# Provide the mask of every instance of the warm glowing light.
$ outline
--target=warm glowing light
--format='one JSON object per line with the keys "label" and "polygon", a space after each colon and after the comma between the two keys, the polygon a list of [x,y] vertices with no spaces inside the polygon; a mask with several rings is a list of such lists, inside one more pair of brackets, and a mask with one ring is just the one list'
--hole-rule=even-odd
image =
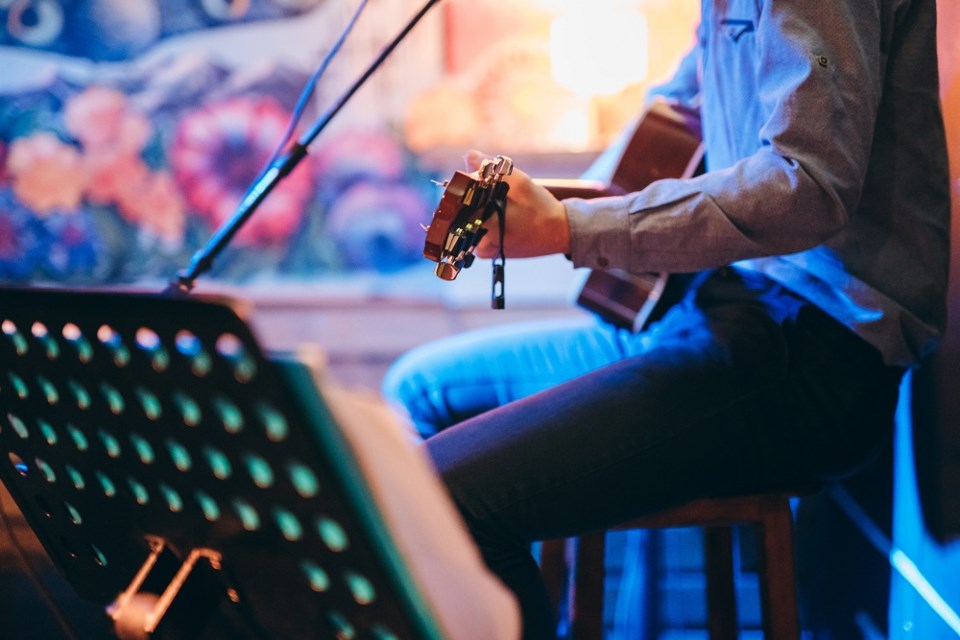
{"label": "warm glowing light", "polygon": [[550,37],[551,68],[554,80],[559,84],[582,95],[614,94],[633,84],[645,80],[648,70],[648,30],[645,15],[634,9],[600,5],[563,12],[551,22]]}
{"label": "warm glowing light", "polygon": [[[536,0],[536,4],[543,10],[556,14],[567,13],[572,11],[583,10],[585,3],[581,0]],[[643,3],[639,0],[590,0],[589,6],[593,9],[606,10],[610,9],[633,8]]]}

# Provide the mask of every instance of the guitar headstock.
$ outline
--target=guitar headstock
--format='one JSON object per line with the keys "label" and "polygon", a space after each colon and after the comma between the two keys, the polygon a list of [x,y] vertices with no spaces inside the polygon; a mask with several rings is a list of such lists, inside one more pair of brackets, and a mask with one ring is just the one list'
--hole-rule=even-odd
{"label": "guitar headstock", "polygon": [[491,160],[485,160],[477,171],[470,173],[456,171],[451,179],[443,183],[445,190],[426,232],[423,256],[437,263],[435,270],[437,276],[445,280],[454,280],[461,269],[469,267],[474,259],[473,251],[486,232],[483,224],[496,212],[504,213],[508,186],[502,179],[513,172],[513,161],[508,157],[499,155]]}

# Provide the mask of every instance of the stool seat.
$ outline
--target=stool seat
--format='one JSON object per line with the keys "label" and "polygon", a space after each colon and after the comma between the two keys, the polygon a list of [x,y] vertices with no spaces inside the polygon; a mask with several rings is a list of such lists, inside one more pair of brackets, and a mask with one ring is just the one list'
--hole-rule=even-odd
{"label": "stool seat", "polygon": [[[737,525],[753,525],[759,540],[758,570],[764,637],[770,640],[797,640],[800,634],[794,561],[792,498],[813,493],[812,489],[696,500],[667,510],[621,523],[609,530],[697,527],[703,528],[709,638],[713,640],[735,640],[738,636],[738,626],[734,569],[733,527]],[[559,602],[566,587],[569,600],[569,640],[601,640],[603,636],[603,609],[605,542],[606,530],[567,540],[553,540],[542,543],[541,567],[551,595]],[[563,583],[572,572],[569,585]]]}

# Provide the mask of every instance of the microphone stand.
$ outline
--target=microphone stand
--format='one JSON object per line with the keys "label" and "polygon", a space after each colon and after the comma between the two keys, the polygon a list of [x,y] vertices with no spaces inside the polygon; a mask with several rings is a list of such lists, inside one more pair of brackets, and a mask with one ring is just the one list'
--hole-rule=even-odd
{"label": "microphone stand", "polygon": [[291,172],[308,153],[308,147],[358,90],[381,65],[391,53],[439,0],[428,0],[399,33],[381,52],[366,70],[347,90],[315,123],[303,136],[265,170],[249,188],[229,219],[220,225],[211,238],[194,254],[188,267],[178,273],[165,290],[164,294],[186,294],[191,292],[198,277],[212,267],[215,259],[226,247],[232,238],[277,184]]}

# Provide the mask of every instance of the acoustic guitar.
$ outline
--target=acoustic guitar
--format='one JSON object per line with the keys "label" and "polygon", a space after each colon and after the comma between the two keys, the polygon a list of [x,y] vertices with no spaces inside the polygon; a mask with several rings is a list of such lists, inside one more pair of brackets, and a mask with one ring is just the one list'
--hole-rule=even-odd
{"label": "acoustic guitar", "polygon": [[[613,196],[639,191],[658,179],[692,177],[703,170],[704,150],[702,142],[699,116],[695,111],[677,103],[657,101],[651,104],[639,120],[621,154],[608,182],[577,179],[535,179],[559,199]],[[471,266],[473,249],[486,232],[483,225],[495,212],[504,213],[507,186],[501,179],[512,171],[512,160],[498,155],[494,160],[485,162],[477,172],[468,174],[459,171],[445,184],[447,188],[427,232],[424,256],[438,263],[436,270],[438,277],[453,280],[461,268]],[[683,276],[654,273],[635,274],[616,269],[589,271],[576,300],[578,304],[618,327],[639,332],[681,293]]]}

